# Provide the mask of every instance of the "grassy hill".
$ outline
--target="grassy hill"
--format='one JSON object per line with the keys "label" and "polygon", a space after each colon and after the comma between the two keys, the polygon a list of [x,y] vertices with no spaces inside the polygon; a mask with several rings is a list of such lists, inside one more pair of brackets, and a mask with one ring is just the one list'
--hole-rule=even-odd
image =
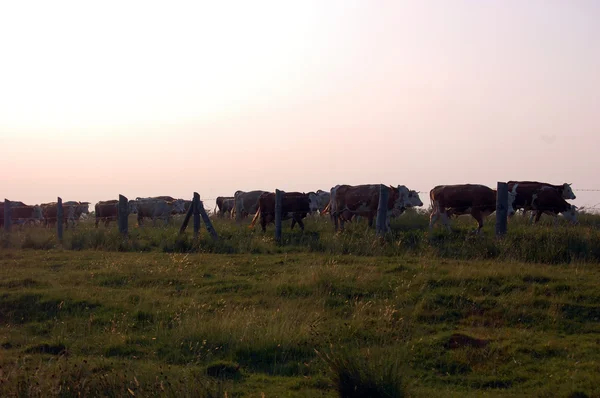
{"label": "grassy hill", "polygon": [[414,212],[394,221],[392,233],[380,240],[362,223],[353,223],[344,234],[334,235],[327,220],[309,219],[305,233],[285,229],[283,245],[274,244],[272,226],[266,235],[223,219],[214,222],[221,239],[214,243],[206,233],[195,243],[190,233],[178,237],[177,227],[132,229],[125,242],[114,229],[96,229],[85,223],[65,234],[64,248],[57,245],[53,231],[34,227],[17,230],[5,239],[0,254],[0,396],[50,397],[55,396],[275,397],[354,396],[522,396],[579,397],[600,395],[600,351],[598,347],[600,327],[600,240],[597,216],[584,216],[579,226],[528,225],[518,219],[512,220],[507,237],[496,241],[489,225],[482,236],[472,235],[473,223],[470,219],[459,220],[452,234],[438,229],[429,234],[426,216]]}

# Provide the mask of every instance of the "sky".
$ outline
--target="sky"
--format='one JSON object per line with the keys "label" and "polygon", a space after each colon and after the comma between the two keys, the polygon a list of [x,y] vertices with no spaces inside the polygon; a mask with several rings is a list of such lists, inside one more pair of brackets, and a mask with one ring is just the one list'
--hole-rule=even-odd
{"label": "sky", "polygon": [[599,188],[600,156],[600,2],[593,0],[434,0],[182,1],[90,1],[0,2],[0,197],[32,204],[62,200],[95,201],[138,196],[167,195],[191,199],[194,190],[210,205],[216,196],[231,196],[237,190],[315,191],[339,184],[402,184],[419,191],[426,205],[430,188],[442,184],[479,183],[494,187],[498,181],[529,180],[573,184],[577,206],[600,206],[600,192],[578,191]]}

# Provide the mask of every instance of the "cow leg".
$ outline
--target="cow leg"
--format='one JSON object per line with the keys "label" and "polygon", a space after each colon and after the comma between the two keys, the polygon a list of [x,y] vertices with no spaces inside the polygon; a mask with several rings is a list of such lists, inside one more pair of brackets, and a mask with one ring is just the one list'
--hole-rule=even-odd
{"label": "cow leg", "polygon": [[263,213],[261,213],[261,228],[264,234],[265,232],[266,234],[266,230],[267,220],[266,215]]}
{"label": "cow leg", "polygon": [[369,228],[373,228],[373,223],[374,217],[371,215],[369,215],[368,218],[368,224]]}
{"label": "cow leg", "polygon": [[98,226],[100,219],[99,217],[96,217],[95,226],[95,228],[98,228]]}
{"label": "cow leg", "polygon": [[[531,211],[531,216],[529,218],[529,223],[532,224],[533,224],[535,219],[537,215],[537,211]],[[539,221],[539,216],[538,219]],[[537,222],[536,220],[535,222]]]}
{"label": "cow leg", "polygon": [[479,210],[475,209],[476,210],[472,210],[471,215],[474,217],[478,224],[478,229],[477,227],[476,233],[478,234],[480,233],[482,228],[483,228],[483,216],[481,212]]}
{"label": "cow leg", "polygon": [[[297,222],[299,226],[301,229],[301,231],[304,231],[304,224],[301,218],[298,218]],[[294,218],[293,221],[296,221]]]}
{"label": "cow leg", "polygon": [[430,216],[429,230],[432,231],[433,227],[439,218],[440,214],[439,213],[438,207],[434,208]]}
{"label": "cow leg", "polygon": [[534,224],[537,224],[539,221],[543,212],[538,210],[539,211],[536,211],[535,217]]}
{"label": "cow leg", "polygon": [[291,227],[292,231],[296,223],[296,219],[294,218],[292,218],[291,225]]}

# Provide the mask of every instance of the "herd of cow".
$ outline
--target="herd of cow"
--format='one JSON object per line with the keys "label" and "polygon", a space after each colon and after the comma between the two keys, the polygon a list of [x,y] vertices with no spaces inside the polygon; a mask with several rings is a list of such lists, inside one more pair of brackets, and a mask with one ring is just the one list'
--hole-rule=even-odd
{"label": "herd of cow", "polygon": [[[366,217],[371,227],[379,208],[380,184],[352,186],[348,185],[337,185],[328,192],[320,190],[308,193],[294,192],[283,192],[281,203],[282,220],[292,219],[291,229],[297,224],[304,230],[303,220],[309,213],[330,214],[336,230],[344,228],[344,223],[352,220],[354,216]],[[430,192],[432,210],[429,223],[430,230],[440,218],[449,230],[449,217],[469,214],[478,222],[478,233],[483,226],[483,219],[496,210],[497,192],[487,186],[474,184],[436,186]],[[555,185],[531,181],[508,181],[507,213],[510,217],[516,210],[533,211],[532,218],[537,223],[542,214],[561,215],[572,222],[576,222],[577,208],[565,200],[576,198],[569,184]],[[254,214],[250,227],[254,227],[259,219],[263,232],[267,225],[275,220],[276,193],[258,190],[248,192],[238,191],[231,197],[217,197],[215,213],[221,217],[228,216],[239,220]],[[160,218],[167,223],[172,215],[186,213],[193,202],[168,196],[137,198],[128,202],[129,214],[136,214],[140,227],[146,218],[152,219],[155,224]],[[43,223],[46,227],[55,224],[58,218],[57,203],[48,203],[32,206],[20,202],[10,201],[11,220],[16,223]],[[403,185],[384,187],[388,190],[386,226],[389,226],[390,218],[401,215],[406,209],[424,206],[417,192]],[[95,227],[102,221],[106,226],[118,217],[118,200],[112,200],[95,203]],[[89,214],[89,202],[63,202],[63,221],[66,226],[73,225],[83,214]],[[4,212],[0,211],[0,225],[4,225]]]}
{"label": "herd of cow", "polygon": [[[378,210],[381,184],[352,186],[348,185],[337,185],[328,192],[321,190],[307,193],[291,192],[284,192],[282,198],[282,219],[292,219],[292,229],[297,222],[303,230],[302,219],[310,213],[330,214],[336,230],[344,228],[344,223],[352,220],[354,216],[366,217],[371,227]],[[497,194],[495,190],[483,185],[473,184],[443,185],[434,187],[430,192],[432,209],[430,217],[430,230],[440,218],[449,230],[449,217],[469,214],[477,220],[479,232],[483,226],[483,219],[496,210]],[[532,181],[508,181],[508,193],[507,212],[510,217],[519,209],[533,212],[534,222],[538,222],[543,213],[556,216],[560,214],[572,222],[576,222],[576,206],[569,204],[566,200],[576,198],[569,184],[555,185]],[[275,220],[275,193],[263,191],[238,192],[232,197],[217,197],[218,216],[229,215],[233,218],[241,218],[254,214],[251,227],[260,219],[263,232],[267,224]],[[401,215],[407,208],[424,206],[417,192],[401,185],[385,187],[388,191],[386,226],[389,226],[390,218]]]}

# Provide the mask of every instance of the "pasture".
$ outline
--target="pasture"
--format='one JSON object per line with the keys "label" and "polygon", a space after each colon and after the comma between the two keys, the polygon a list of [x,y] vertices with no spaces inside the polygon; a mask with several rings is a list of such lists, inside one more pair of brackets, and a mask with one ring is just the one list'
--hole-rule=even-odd
{"label": "pasture", "polygon": [[591,397],[600,395],[600,215],[580,215],[577,227],[548,221],[532,227],[518,217],[509,222],[508,235],[498,241],[493,235],[493,217],[489,218],[481,236],[470,233],[476,225],[468,216],[454,221],[452,234],[438,228],[429,233],[427,215],[411,211],[392,222],[392,232],[381,239],[363,223],[351,222],[343,234],[334,235],[328,219],[308,218],[305,232],[290,231],[285,221],[282,244],[275,244],[272,224],[266,234],[229,220],[213,219],[220,240],[214,242],[203,229],[199,241],[193,241],[191,232],[178,236],[178,226],[136,228],[132,217],[129,238],[124,241],[115,227],[93,229],[93,222],[83,222],[75,229],[65,231],[63,246],[57,244],[55,230],[36,227],[15,228],[11,235],[2,235],[0,258],[0,395],[29,397],[76,396],[254,397],[375,396],[506,396]]}

